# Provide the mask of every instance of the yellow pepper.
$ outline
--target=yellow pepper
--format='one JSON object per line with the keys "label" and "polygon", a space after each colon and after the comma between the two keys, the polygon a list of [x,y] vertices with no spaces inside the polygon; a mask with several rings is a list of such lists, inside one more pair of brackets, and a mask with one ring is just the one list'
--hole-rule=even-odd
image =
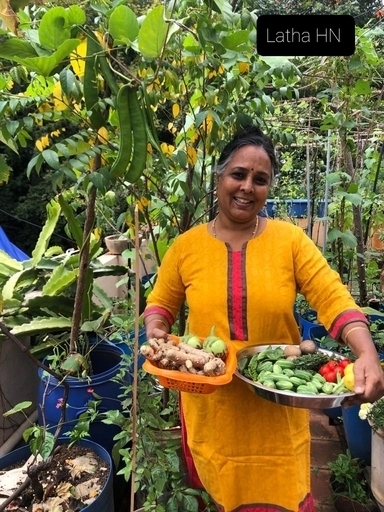
{"label": "yellow pepper", "polygon": [[354,363],[351,363],[347,365],[344,369],[344,375],[347,374],[351,373],[353,374]]}
{"label": "yellow pepper", "polygon": [[345,367],[344,372],[343,382],[345,387],[350,391],[354,391],[354,374],[353,370],[354,366],[354,363],[351,363]]}

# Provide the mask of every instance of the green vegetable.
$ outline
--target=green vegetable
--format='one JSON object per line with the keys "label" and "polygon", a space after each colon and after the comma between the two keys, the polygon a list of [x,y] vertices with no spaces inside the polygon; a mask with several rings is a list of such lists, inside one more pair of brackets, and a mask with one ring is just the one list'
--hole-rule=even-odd
{"label": "green vegetable", "polygon": [[287,381],[283,380],[280,380],[275,383],[276,384],[276,388],[282,390],[292,390],[294,386],[293,383],[288,380]]}
{"label": "green vegetable", "polygon": [[100,108],[99,101],[99,94],[98,81],[96,69],[96,56],[100,49],[100,45],[95,34],[90,32],[87,38],[87,49],[83,83],[83,91],[85,104],[88,112],[91,125],[97,130],[105,125],[105,120]]}
{"label": "green vegetable", "polygon": [[272,368],[273,373],[278,374],[283,374],[283,370],[281,366],[275,363]]}
{"label": "green vegetable", "polygon": [[213,354],[217,357],[224,358],[227,352],[227,347],[225,342],[219,337],[215,336],[215,326],[212,326],[210,334],[203,342],[203,348],[204,350]]}
{"label": "green vegetable", "polygon": [[120,128],[119,139],[119,151],[116,159],[111,168],[111,176],[116,179],[122,176],[125,172],[131,160],[133,137],[132,135],[131,120],[128,101],[130,90],[130,86],[127,84],[120,88],[117,96],[116,105]]}
{"label": "green vegetable", "polygon": [[280,366],[284,369],[290,369],[294,368],[294,361],[283,358],[276,360],[275,364]]}
{"label": "green vegetable", "polygon": [[315,371],[316,373],[322,365],[326,363],[332,359],[332,357],[328,355],[321,352],[318,352],[313,354],[306,354],[298,357],[293,360],[294,367],[298,369]]}
{"label": "green vegetable", "polygon": [[130,164],[129,170],[125,178],[128,182],[133,183],[139,179],[145,169],[147,158],[147,141],[146,120],[140,103],[137,94],[137,89],[130,89],[129,94],[129,99],[131,124],[133,132],[133,151],[132,160]]}
{"label": "green vegetable", "polygon": [[309,381],[312,379],[312,373],[308,371],[297,369],[295,371],[294,369],[295,375],[295,376],[300,378],[303,379],[308,382]]}

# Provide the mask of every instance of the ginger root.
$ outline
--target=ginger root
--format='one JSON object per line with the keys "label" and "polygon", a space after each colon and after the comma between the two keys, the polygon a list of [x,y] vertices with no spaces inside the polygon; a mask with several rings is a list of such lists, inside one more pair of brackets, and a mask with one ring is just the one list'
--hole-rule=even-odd
{"label": "ginger root", "polygon": [[140,347],[140,353],[160,368],[171,370],[176,370],[189,373],[208,376],[217,376],[225,374],[226,368],[225,362],[218,357],[201,349],[195,348],[183,343],[178,344],[171,340],[151,338],[145,344]]}

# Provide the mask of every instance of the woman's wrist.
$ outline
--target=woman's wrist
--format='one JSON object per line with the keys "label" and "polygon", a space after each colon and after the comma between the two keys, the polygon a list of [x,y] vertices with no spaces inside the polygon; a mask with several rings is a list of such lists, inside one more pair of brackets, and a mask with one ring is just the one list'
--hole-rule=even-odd
{"label": "woman's wrist", "polygon": [[369,330],[368,326],[362,323],[352,323],[354,324],[349,324],[344,328],[342,336],[344,342],[353,352],[358,358],[364,353],[373,355],[377,355],[377,351],[374,345],[371,334]]}
{"label": "woman's wrist", "polygon": [[168,334],[170,330],[170,326],[166,318],[160,315],[151,315],[145,318],[145,325],[147,336],[148,338],[148,336],[152,337],[152,332],[153,334],[154,329],[160,330]]}

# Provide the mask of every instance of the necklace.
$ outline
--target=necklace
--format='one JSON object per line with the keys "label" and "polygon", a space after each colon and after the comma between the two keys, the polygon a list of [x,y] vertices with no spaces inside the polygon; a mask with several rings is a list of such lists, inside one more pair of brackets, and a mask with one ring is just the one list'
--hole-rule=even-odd
{"label": "necklace", "polygon": [[[257,233],[259,220],[259,216],[257,214],[253,231],[250,239],[253,239]],[[219,215],[219,213],[214,219],[212,223],[212,231],[214,238],[217,238],[216,233],[216,221]]]}

